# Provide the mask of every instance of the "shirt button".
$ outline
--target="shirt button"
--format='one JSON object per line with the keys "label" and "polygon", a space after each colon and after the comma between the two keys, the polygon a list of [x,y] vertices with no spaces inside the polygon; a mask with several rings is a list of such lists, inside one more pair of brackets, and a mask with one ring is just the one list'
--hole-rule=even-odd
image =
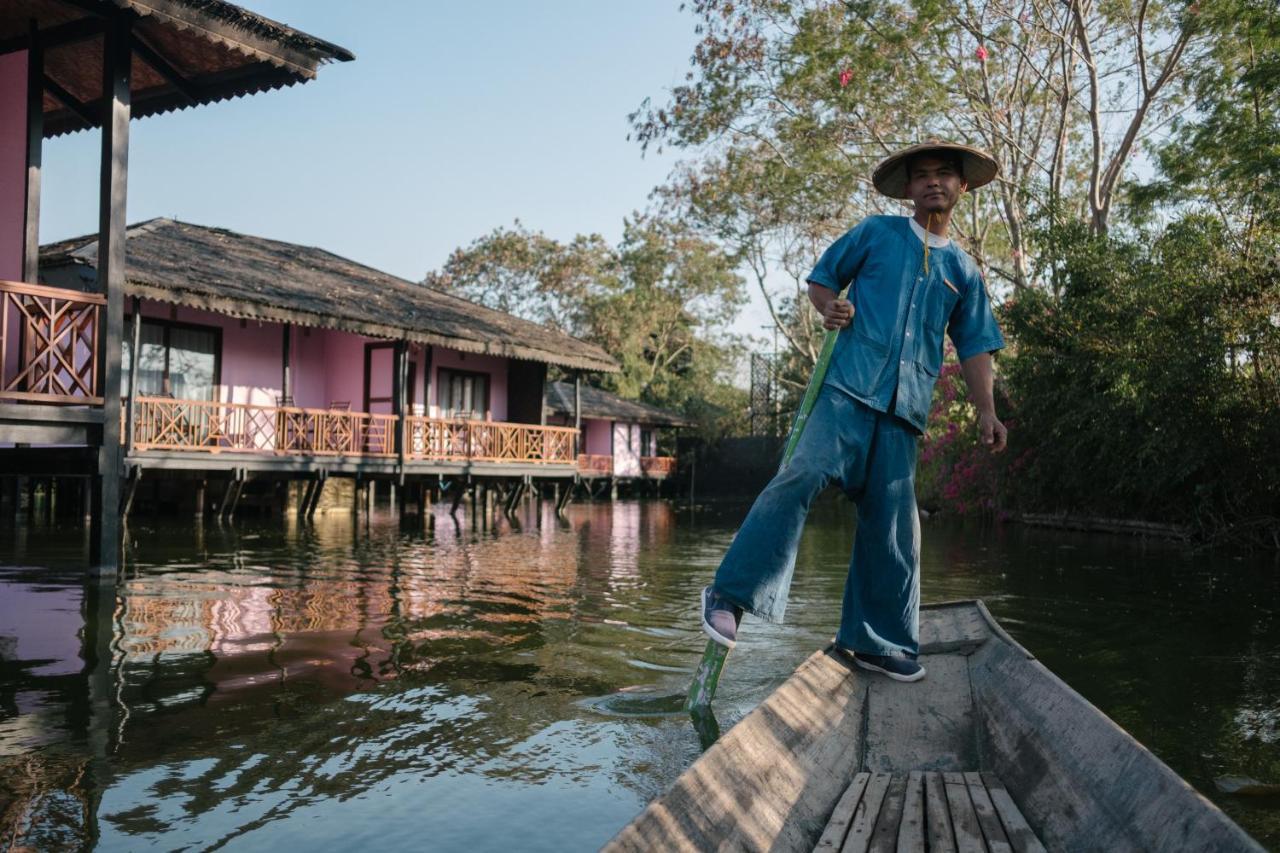
{"label": "shirt button", "polygon": [[906,332],[906,337],[908,337],[908,339],[911,335],[910,331]]}

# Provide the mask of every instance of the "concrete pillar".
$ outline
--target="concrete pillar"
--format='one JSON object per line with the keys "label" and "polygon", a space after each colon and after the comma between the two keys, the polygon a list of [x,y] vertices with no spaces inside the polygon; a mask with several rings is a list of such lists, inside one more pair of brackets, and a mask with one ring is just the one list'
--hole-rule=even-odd
{"label": "concrete pillar", "polygon": [[204,516],[207,481],[204,477],[196,481],[194,493],[195,497],[194,514],[197,518]]}

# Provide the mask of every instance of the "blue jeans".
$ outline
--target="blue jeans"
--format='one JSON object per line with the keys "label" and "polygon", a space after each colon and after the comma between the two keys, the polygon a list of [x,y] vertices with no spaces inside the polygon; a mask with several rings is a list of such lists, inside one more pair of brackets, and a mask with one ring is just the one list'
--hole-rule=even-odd
{"label": "blue jeans", "polygon": [[914,489],[917,434],[903,419],[873,409],[835,389],[824,386],[788,466],[777,474],[759,495],[719,567],[713,586],[726,600],[768,621],[782,622],[802,531],[811,502],[831,482],[836,479],[858,506],[858,522],[836,642],[846,649],[880,655],[918,653],[920,531]]}

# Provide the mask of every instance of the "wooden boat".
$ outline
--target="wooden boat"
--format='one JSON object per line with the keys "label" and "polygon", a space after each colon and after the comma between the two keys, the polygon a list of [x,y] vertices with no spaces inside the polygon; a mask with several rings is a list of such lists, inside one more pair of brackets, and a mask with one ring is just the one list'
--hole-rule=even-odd
{"label": "wooden boat", "polygon": [[1208,800],[1011,639],[978,600],[924,606],[921,616],[922,662],[929,672],[923,683],[905,684],[856,669],[832,649],[816,652],[784,683],[715,744],[606,846],[605,850],[934,851],[1128,851],[1262,851],[1261,847]]}

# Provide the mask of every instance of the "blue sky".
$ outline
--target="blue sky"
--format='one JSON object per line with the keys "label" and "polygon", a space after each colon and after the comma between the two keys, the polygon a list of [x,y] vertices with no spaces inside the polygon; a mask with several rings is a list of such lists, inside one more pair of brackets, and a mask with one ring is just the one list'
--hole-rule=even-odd
{"label": "blue sky", "polygon": [[[327,66],[307,85],[132,122],[128,212],[130,222],[163,216],[321,247],[414,281],[440,265],[451,250],[515,219],[559,239],[594,231],[616,241],[625,215],[645,206],[650,190],[663,181],[676,161],[672,155],[642,157],[638,144],[627,141],[627,115],[648,95],[659,101],[683,78],[696,37],[693,17],[674,0],[574,0],[470,3],[387,0],[359,3],[332,0],[240,0],[252,10],[344,46],[357,55],[354,62]],[[45,142],[41,240],[47,242],[96,230],[98,134],[86,132]],[[739,328],[752,332],[762,320],[743,316]]]}

